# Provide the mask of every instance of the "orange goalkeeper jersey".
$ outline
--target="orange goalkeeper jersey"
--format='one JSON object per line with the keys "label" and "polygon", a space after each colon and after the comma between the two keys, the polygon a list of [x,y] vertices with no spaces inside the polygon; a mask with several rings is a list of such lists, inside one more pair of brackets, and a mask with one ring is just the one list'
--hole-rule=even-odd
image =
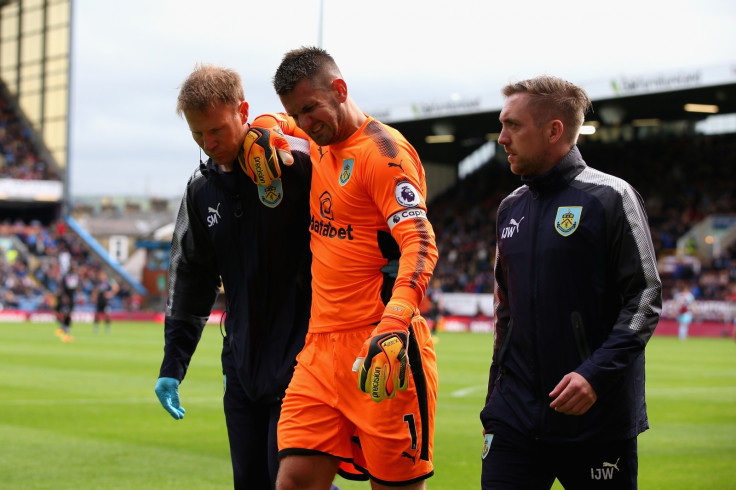
{"label": "orange goalkeeper jersey", "polygon": [[390,260],[399,264],[391,298],[399,298],[416,307],[420,304],[437,260],[437,251],[433,230],[427,218],[425,177],[423,168],[415,150],[398,131],[368,116],[358,131],[342,143],[321,147],[310,140],[313,169],[310,200],[311,221],[312,279],[313,294],[310,332],[328,332],[362,327],[379,322],[388,298],[382,290],[391,286],[382,270]]}

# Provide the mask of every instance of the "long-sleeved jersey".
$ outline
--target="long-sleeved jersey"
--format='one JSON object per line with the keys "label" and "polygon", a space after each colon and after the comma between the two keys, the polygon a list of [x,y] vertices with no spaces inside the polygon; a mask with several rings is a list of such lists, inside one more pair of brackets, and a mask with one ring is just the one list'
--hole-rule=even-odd
{"label": "long-sleeved jersey", "polygon": [[169,286],[165,322],[165,353],[159,376],[183,379],[221,285],[224,289],[226,304],[224,351],[233,356],[243,388],[252,401],[270,401],[281,397],[292,375],[296,355],[303,346],[308,324],[311,296],[310,285],[309,208],[308,202],[311,171],[307,141],[288,137],[294,160],[294,165],[282,169],[281,188],[260,189],[247,179],[237,163],[234,171],[223,174],[211,160],[201,166],[189,180],[178,215],[173,236],[169,272]]}
{"label": "long-sleeved jersey", "polygon": [[[487,432],[501,432],[510,428],[547,441],[618,440],[632,438],[648,428],[644,388],[645,364],[644,349],[656,326],[661,312],[661,286],[647,219],[640,196],[624,181],[588,167],[575,146],[566,157],[548,173],[534,178],[522,178],[524,185],[512,193],[499,205],[497,220],[496,288],[495,293],[496,334],[486,405],[480,416]],[[564,375],[574,370],[592,384],[598,399],[586,414],[579,416],[564,415],[551,409],[549,394]]]}
{"label": "long-sleeved jersey", "polygon": [[[437,250],[431,225],[427,218],[425,174],[419,158],[414,149],[399,132],[369,117],[359,129],[344,142],[322,147],[311,141],[311,154],[313,165],[310,205],[311,248],[313,255],[313,304],[309,332],[347,330],[379,322],[386,302],[392,297],[401,299],[417,308],[424,295],[437,259]],[[388,271],[398,262],[398,270]]]}

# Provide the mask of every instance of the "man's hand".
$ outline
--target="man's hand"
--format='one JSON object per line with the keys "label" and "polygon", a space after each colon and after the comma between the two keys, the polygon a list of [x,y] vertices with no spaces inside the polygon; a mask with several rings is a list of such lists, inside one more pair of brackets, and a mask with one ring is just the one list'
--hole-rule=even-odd
{"label": "man's hand", "polygon": [[160,402],[165,410],[171,414],[174,419],[178,420],[183,418],[186,410],[180,406],[179,396],[178,392],[179,380],[167,377],[162,377],[158,379],[155,390]]}
{"label": "man's hand", "polygon": [[562,379],[549,394],[549,397],[554,399],[550,405],[555,411],[568,415],[582,415],[587,412],[590,408],[597,400],[597,394],[588,381],[581,375],[575,372],[571,372],[564,376]]}
{"label": "man's hand", "polygon": [[283,134],[304,139],[309,139],[307,133],[300,129],[293,118],[282,112],[276,112],[274,113],[268,113],[260,115],[253,120],[251,127],[266,128],[266,129],[279,128]]}
{"label": "man's hand", "polygon": [[411,306],[401,301],[392,300],[387,305],[383,315],[381,321],[364,344],[358,357],[353,366],[353,371],[358,373],[358,384],[361,391],[368,393],[375,402],[393,398],[398,390],[406,390],[408,386],[408,378],[409,362],[407,351],[409,333],[408,328],[415,312]]}
{"label": "man's hand", "polygon": [[272,181],[281,178],[280,162],[288,166],[293,163],[293,158],[290,152],[288,143],[284,137],[282,130],[277,125],[268,129],[260,127],[251,126],[245,137],[242,153],[239,153],[238,159],[242,169],[257,185],[266,186],[270,185]]}

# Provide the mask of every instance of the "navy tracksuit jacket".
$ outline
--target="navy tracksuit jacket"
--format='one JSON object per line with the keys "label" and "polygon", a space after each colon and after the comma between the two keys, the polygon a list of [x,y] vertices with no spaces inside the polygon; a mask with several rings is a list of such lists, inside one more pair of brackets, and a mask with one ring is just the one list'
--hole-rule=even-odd
{"label": "navy tracksuit jacket", "polygon": [[309,247],[309,194],[311,171],[307,142],[303,140],[303,148],[289,137],[295,161],[293,165],[282,169],[282,201],[275,207],[264,206],[260,201],[256,186],[246,177],[237,163],[233,172],[222,174],[211,160],[197,170],[190,179],[177,218],[172,244],[169,272],[169,285],[165,322],[165,353],[159,375],[182,380],[222,283],[226,304],[224,353],[231,354],[247,397],[252,402],[270,402],[281,399],[292,374],[296,356],[303,346],[308,324],[311,301],[311,255]]}
{"label": "navy tracksuit jacket", "polygon": [[[622,180],[588,167],[574,146],[566,157],[548,173],[534,178],[521,178],[524,185],[505,198],[498,208],[495,300],[496,334],[486,404],[480,415],[487,433],[520,432],[538,440],[553,442],[630,439],[648,428],[645,398],[645,346],[657,325],[661,310],[661,286],[647,219],[641,198],[631,186]],[[574,371],[585,377],[597,393],[598,400],[582,417],[559,414],[549,407],[551,400],[548,395],[563,376]]]}

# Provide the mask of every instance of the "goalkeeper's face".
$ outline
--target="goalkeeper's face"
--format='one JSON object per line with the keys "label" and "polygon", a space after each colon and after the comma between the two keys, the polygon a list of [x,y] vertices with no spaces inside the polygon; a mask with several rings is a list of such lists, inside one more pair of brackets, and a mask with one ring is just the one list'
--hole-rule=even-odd
{"label": "goalkeeper's face", "polygon": [[189,126],[193,138],[199,147],[217,164],[231,169],[233,163],[237,160],[238,154],[245,138],[247,117],[247,103],[243,102],[239,109],[229,104],[222,104],[203,111],[184,111],[185,118]]}
{"label": "goalkeeper's face", "polygon": [[307,133],[309,137],[319,145],[324,146],[337,143],[347,138],[352,132],[345,134],[347,129],[340,125],[345,119],[341,110],[341,103],[345,101],[332,86],[320,88],[315,86],[309,80],[305,79],[297,83],[293,91],[280,97],[283,106],[287,113],[293,117],[298,127]]}

